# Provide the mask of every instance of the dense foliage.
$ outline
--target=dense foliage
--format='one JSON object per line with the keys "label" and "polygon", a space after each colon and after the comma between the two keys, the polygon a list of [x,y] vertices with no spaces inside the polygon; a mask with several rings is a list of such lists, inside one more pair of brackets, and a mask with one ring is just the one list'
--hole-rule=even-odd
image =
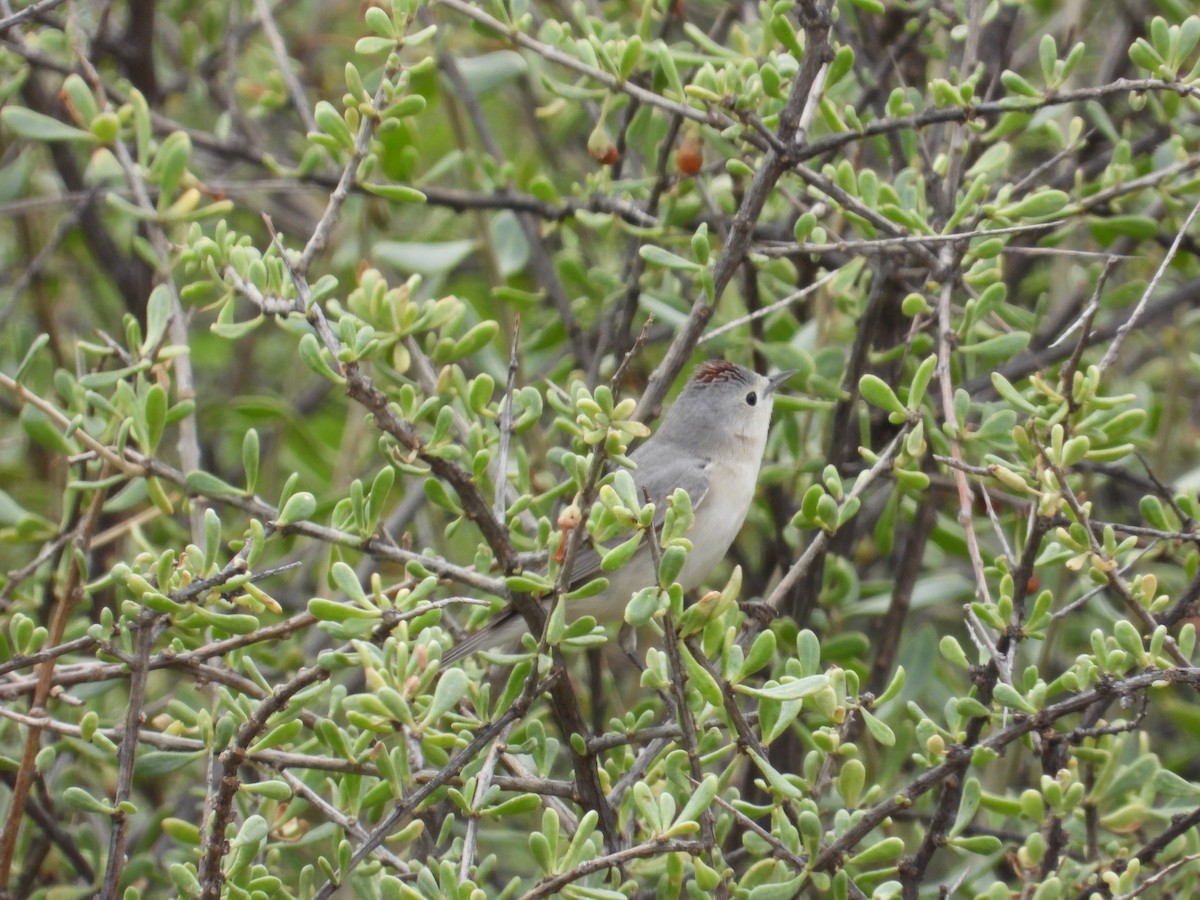
{"label": "dense foliage", "polygon": [[[1198,428],[1200,257],[1193,220],[1200,203],[1200,21],[1181,0],[1068,4],[990,0],[487,0],[39,2],[0,9],[0,532],[0,890],[12,896],[399,897],[1181,897],[1200,874],[1200,725],[1194,605],[1200,595]],[[698,603],[673,582],[689,546],[690,504],[677,496],[662,533],[617,471],[695,362],[715,356],[767,371],[799,369],[777,406],[758,496],[739,539]],[[637,648],[587,619],[568,625],[555,556],[574,530],[631,528],[608,544],[614,567],[642,540],[661,551],[660,582],[631,599]],[[522,652],[441,664],[448,647],[509,603],[535,628]]]}

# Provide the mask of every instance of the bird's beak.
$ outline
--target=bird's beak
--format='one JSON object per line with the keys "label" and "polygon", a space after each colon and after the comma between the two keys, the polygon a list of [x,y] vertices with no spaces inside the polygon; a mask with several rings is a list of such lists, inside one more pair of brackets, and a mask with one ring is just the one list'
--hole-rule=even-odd
{"label": "bird's beak", "polygon": [[773,393],[785,382],[797,373],[798,370],[789,370],[769,377],[768,382],[767,393]]}

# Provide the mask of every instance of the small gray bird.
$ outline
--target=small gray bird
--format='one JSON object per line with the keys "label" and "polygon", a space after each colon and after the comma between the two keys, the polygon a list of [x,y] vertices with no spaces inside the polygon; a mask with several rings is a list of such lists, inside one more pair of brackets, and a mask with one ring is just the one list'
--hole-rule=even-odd
{"label": "small gray bird", "polygon": [[[723,360],[712,360],[701,364],[664,418],[657,432],[629,455],[636,467],[631,473],[641,500],[646,493],[657,508],[655,528],[661,527],[666,499],[679,487],[688,493],[696,517],[689,537],[693,547],[677,579],[686,592],[698,586],[724,556],[740,530],[752,501],[766,444],[776,388],[795,373],[790,371],[767,377]],[[624,567],[608,574],[609,585],[600,595],[568,602],[567,621],[590,615],[602,623],[620,621],[633,593],[656,583],[657,575],[648,545],[642,544]],[[442,659],[446,665],[482,649],[513,643],[528,630],[524,619],[511,609],[487,627],[463,640]],[[572,590],[601,574],[599,553],[590,545],[581,545],[573,561],[570,580]]]}

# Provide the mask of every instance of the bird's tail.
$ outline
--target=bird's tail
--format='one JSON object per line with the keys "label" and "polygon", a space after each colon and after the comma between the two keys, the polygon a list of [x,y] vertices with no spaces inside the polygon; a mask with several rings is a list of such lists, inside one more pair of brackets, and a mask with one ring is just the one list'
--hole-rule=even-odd
{"label": "bird's tail", "polygon": [[443,656],[441,662],[443,666],[455,663],[481,650],[499,648],[517,642],[528,629],[524,619],[515,612],[509,611],[484,628],[466,637]]}

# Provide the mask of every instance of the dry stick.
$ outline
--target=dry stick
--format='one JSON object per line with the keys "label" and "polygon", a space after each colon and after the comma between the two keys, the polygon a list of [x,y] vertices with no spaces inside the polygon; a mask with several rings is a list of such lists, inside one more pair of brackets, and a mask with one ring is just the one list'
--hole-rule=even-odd
{"label": "dry stick", "polygon": [[989,237],[1005,234],[1022,234],[1047,230],[1066,224],[1068,220],[1064,218],[1048,222],[987,229],[977,229],[932,235],[902,235],[871,239],[834,241],[819,243],[776,241],[764,241],[753,246],[753,252],[774,258],[790,257],[800,253],[824,254],[833,253],[859,253],[867,255],[891,251],[902,254],[910,254],[917,245],[931,247],[946,243],[958,243],[978,237]]}
{"label": "dry stick", "polygon": [[905,530],[905,535],[893,579],[892,597],[887,611],[876,624],[872,642],[875,646],[870,672],[866,681],[867,689],[877,694],[884,690],[898,653],[903,626],[909,612],[913,595],[924,560],[924,549],[937,520],[937,506],[931,502],[919,503],[913,522]]}
{"label": "dry stick", "polygon": [[[587,747],[591,735],[567,673],[564,658],[559,647],[547,647],[546,614],[537,603],[530,599],[527,606],[518,605],[517,610],[540,637],[538,654],[549,649],[553,659],[552,671],[560,675],[551,693],[552,708],[565,737],[575,773],[576,786],[585,807],[595,811],[599,818],[599,827],[609,850],[617,850],[623,842],[617,815],[612,803],[604,793],[599,777],[598,755]],[[586,525],[585,517],[569,534],[551,602],[558,605],[567,589],[573,565]],[[593,449],[593,459],[580,493],[578,507],[584,511],[590,510],[596,487],[607,457],[602,443]],[[650,317],[610,379],[610,386],[615,390],[629,365],[644,345],[652,322]],[[584,746],[582,753],[569,737],[578,734]],[[531,686],[535,670],[530,673]]]}
{"label": "dry stick", "polygon": [[[23,816],[26,802],[36,774],[36,758],[39,752],[41,728],[30,727],[11,793],[9,812],[0,839],[0,892],[6,891],[11,872],[17,837]],[[53,646],[61,642],[65,630],[70,609],[83,598],[83,589],[79,567],[73,563],[68,565],[52,614],[46,645]],[[73,550],[81,554],[86,552],[90,535],[94,532],[101,514],[106,492],[99,490],[94,492],[88,507],[82,516],[71,545]],[[32,710],[44,710],[51,689],[56,659],[50,658],[41,664],[30,706]]]}
{"label": "dry stick", "polygon": [[[1125,871],[1132,859],[1137,859],[1143,867],[1150,862],[1174,840],[1200,825],[1200,808],[1189,813],[1181,813],[1172,817],[1170,826],[1154,838],[1149,841],[1135,854],[1130,857],[1113,859],[1107,868],[1119,874]],[[1076,900],[1088,900],[1098,893],[1102,896],[1109,890],[1102,873],[1093,879],[1092,883],[1084,887],[1076,896]]]}
{"label": "dry stick", "polygon": [[317,664],[302,670],[285,685],[279,687],[268,696],[239,728],[234,743],[219,755],[221,773],[216,792],[211,802],[212,811],[200,850],[200,859],[198,870],[202,900],[219,900],[224,877],[221,864],[228,847],[225,837],[226,829],[232,818],[233,799],[241,784],[237,771],[246,760],[250,743],[262,732],[271,716],[284,710],[291,698],[304,689],[330,677],[333,671]]}
{"label": "dry stick", "polygon": [[[52,685],[58,687],[69,687],[80,684],[88,684],[128,677],[131,659],[118,648],[110,644],[102,643],[100,649],[123,660],[118,663],[97,663],[55,667],[52,677]],[[227,668],[192,662],[188,664],[178,665],[170,657],[168,653],[151,659],[150,669],[180,669],[202,682],[212,682],[226,685],[255,698],[265,696],[266,692],[252,679],[234,672]],[[34,693],[37,687],[38,677],[34,675],[0,684],[0,700],[9,700],[28,694]],[[65,695],[60,698],[75,705],[81,705],[82,701],[75,701]]]}
{"label": "dry stick", "polygon": [[[373,414],[375,426],[412,452],[440,479],[449,483],[459,496],[465,516],[476,524],[503,569],[508,570],[513,564],[514,553],[507,531],[502,522],[497,521],[470,472],[459,463],[428,452],[425,443],[412,423],[402,418],[395,412],[387,395],[376,387],[357,362],[338,363],[346,382],[348,395]],[[334,359],[339,360],[342,344],[330,325],[321,306],[312,302],[308,285],[302,272],[285,255],[283,259],[306,311],[306,318]]]}
{"label": "dry stick", "polygon": [[[1147,888],[1155,885],[1164,880],[1178,870],[1194,862],[1200,861],[1200,853],[1192,853],[1176,859],[1142,882],[1129,892],[1117,896],[1114,900],[1134,900],[1145,895]],[[1200,821],[1199,815],[1196,821]]]}
{"label": "dry stick", "polygon": [[[668,607],[664,622],[666,652],[670,666],[671,679],[682,744],[688,759],[691,778],[698,785],[704,778],[698,747],[696,723],[688,702],[687,686],[688,676],[680,645],[681,637]],[[709,866],[718,872],[717,846],[714,815],[711,807],[706,807],[702,812],[700,820],[703,834],[704,855]],[[717,898],[729,898],[729,886],[723,877],[716,891]],[[657,547],[657,541],[652,529],[652,547]]]}
{"label": "dry stick", "polygon": [[[314,771],[382,777],[378,767],[369,763],[358,763],[338,757],[328,757],[271,749],[264,749],[248,753],[245,761],[271,767],[282,774],[290,769],[308,769]],[[540,778],[529,773],[514,756],[502,752],[501,760],[515,775],[496,775],[492,782],[505,791],[536,793],[553,800],[565,799],[578,803],[579,799],[572,782]],[[171,735],[141,728],[137,736],[138,742],[165,751],[186,754],[203,753],[209,746],[202,740]],[[81,726],[41,716],[26,715],[0,706],[0,717],[28,727],[39,727],[48,732],[78,739],[85,738]],[[119,744],[127,738],[123,728],[98,728],[93,733]],[[438,771],[414,772],[413,783],[425,783],[438,777]],[[564,805],[559,810],[568,828],[573,831],[577,824],[574,814]],[[459,784],[461,780],[453,779],[448,783]]]}
{"label": "dry stick", "polygon": [[[1026,545],[1013,573],[1014,589],[1012,618],[997,644],[997,649],[976,679],[977,697],[985,705],[991,704],[995,687],[1002,676],[1001,661],[1011,659],[1015,654],[1015,648],[1023,636],[1021,629],[1029,583],[1044,537],[1050,526],[1050,521],[1037,515],[1036,509],[1030,507],[1031,518]],[[925,834],[917,850],[900,864],[906,896],[913,897],[918,890],[924,874],[935,853],[944,845],[946,833],[951,826],[961,804],[963,785],[962,774],[972,758],[966,753],[959,758],[959,770],[945,779],[933,814],[928,822]],[[977,744],[984,728],[990,721],[988,716],[977,716],[968,721],[960,748],[968,750]]]}
{"label": "dry stick", "polygon": [[[685,364],[703,333],[724,290],[741,264],[750,245],[754,227],[776,183],[789,167],[789,159],[773,145],[768,150],[754,175],[736,214],[728,238],[713,268],[711,296],[700,295],[694,303],[686,321],[677,333],[662,361],[651,375],[633,416],[640,421],[646,421],[661,404],[669,388]],[[779,115],[778,142],[790,152],[802,124],[802,115],[824,66],[833,53],[828,40],[831,23],[828,7],[813,0],[802,3],[802,22],[806,35],[806,50],[785,106]]]}
{"label": "dry stick", "polygon": [[1077,328],[1081,332],[1071,356],[1062,370],[1059,380],[1062,392],[1067,398],[1073,412],[1076,408],[1073,387],[1074,375],[1077,370],[1084,352],[1090,343],[1092,323],[1100,307],[1100,300],[1105,285],[1111,272],[1119,260],[1111,255],[1107,260],[1091,296],[1078,318],[1064,330],[1060,337],[1050,344],[1051,349],[1066,340]]}
{"label": "dry stick", "polygon": [[887,117],[865,124],[861,128],[823,136],[796,151],[796,159],[803,160],[817,158],[873,137],[908,130],[918,131],[932,125],[947,123],[968,123],[979,118],[997,117],[1017,111],[1031,115],[1044,108],[1098,100],[1131,93],[1173,93],[1183,96],[1200,96],[1200,90],[1193,85],[1153,78],[1141,79],[1119,78],[1107,84],[1065,91],[1056,91],[1039,100],[1032,98],[1030,105],[1015,111],[1009,104],[1011,99],[984,102],[965,107],[935,108],[907,116]]}
{"label": "dry stick", "polygon": [[723,129],[737,124],[735,120],[715,109],[705,112],[683,103],[672,101],[631,81],[622,79],[604,70],[589,65],[551,45],[547,44],[514,29],[465,0],[439,0],[439,4],[465,16],[519,46],[532,51],[546,60],[592,79],[615,93],[624,93],[647,106],[651,106],[693,121]]}
{"label": "dry stick", "polygon": [[[60,533],[45,543],[36,555],[23,566],[7,573],[5,582],[0,589],[0,613],[6,612],[11,602],[11,595],[20,584],[32,575],[46,562],[54,556],[62,546],[74,537],[74,532],[69,530]],[[5,671],[3,664],[0,664],[0,675]]]}
{"label": "dry stick", "polygon": [[95,200],[98,191],[94,189],[84,193],[79,205],[69,209],[56,224],[54,232],[45,242],[32,259],[23,264],[24,269],[14,285],[9,290],[9,299],[0,309],[0,328],[4,327],[11,315],[17,310],[20,297],[41,275],[43,271],[65,239],[80,223],[81,215]]}
{"label": "dry stick", "polygon": [[[177,284],[171,274],[171,250],[165,231],[157,222],[158,213],[138,162],[133,159],[124,141],[116,139],[111,146],[133,194],[135,203],[150,216],[145,224],[156,259],[157,269],[161,274],[172,307],[167,326],[167,334],[172,344],[179,348],[190,347],[187,320]],[[178,436],[176,447],[183,470],[187,472],[199,470],[201,465],[196,406],[178,421]],[[195,400],[195,386],[191,352],[178,352],[171,361],[177,398],[182,401]],[[106,94],[104,84],[97,70],[83,53],[79,53],[81,67],[104,109],[112,114],[116,112]],[[200,504],[192,504],[188,514],[192,542],[202,546],[204,541],[204,516]]]}
{"label": "dry stick", "polygon": [[255,9],[264,32],[267,37],[276,60],[276,68],[283,80],[290,100],[307,132],[317,132],[318,128],[304,90],[292,67],[285,43],[276,23],[273,12],[267,0],[254,0]]}
{"label": "dry stick", "polygon": [[[379,769],[372,765],[354,763],[340,758],[315,756],[271,749],[266,749],[247,754],[247,761],[263,764],[281,770],[292,768],[380,777]],[[137,742],[165,751],[187,754],[203,753],[209,746],[202,740],[165,734],[140,728],[136,736]],[[85,738],[81,726],[41,716],[24,715],[0,706],[0,717],[31,727],[38,727],[53,733],[80,739]],[[99,728],[93,732],[117,744],[127,742],[128,736],[123,728]]]}
{"label": "dry stick", "polygon": [[[370,142],[380,121],[379,114],[363,116],[349,157],[328,200],[322,215],[298,259],[289,264],[289,269],[306,278],[318,254],[325,248],[345,202],[355,184],[359,165],[369,149]],[[380,83],[371,101],[375,110],[385,109],[389,98],[388,92],[392,79],[401,69],[400,53],[392,52],[382,72]],[[403,30],[411,23],[411,19],[405,22]]]}
{"label": "dry stick", "polygon": [[[588,378],[589,383],[595,383],[603,357],[614,347],[620,352],[620,348],[629,343],[632,324],[637,311],[642,277],[646,266],[646,260],[641,256],[640,249],[646,242],[646,235],[632,234],[626,243],[621,278],[625,290],[615,322],[607,316],[602,325]],[[675,181],[668,169],[670,157],[676,146],[684,119],[677,115],[672,115],[658,150],[654,171],[654,177],[644,204],[646,215],[657,216],[662,198]],[[718,41],[726,34],[736,15],[733,5],[726,5],[718,12],[708,33],[709,38]],[[665,39],[671,23],[671,16],[664,16],[659,29],[658,38]],[[698,68],[683,76],[684,82],[690,82]],[[641,107],[635,98],[629,105],[630,112]],[[619,137],[624,141],[626,134],[624,129]],[[627,128],[633,118],[631,114],[627,119]]]}
{"label": "dry stick", "polygon": [[610,868],[619,867],[629,861],[640,858],[662,856],[672,853],[686,853],[696,856],[704,851],[704,842],[696,841],[673,840],[660,838],[583,862],[569,871],[545,880],[532,890],[521,896],[520,900],[537,900],[555,895],[565,886],[595,872]]}
{"label": "dry stick", "polygon": [[[166,651],[163,658],[169,658],[172,665],[184,665],[190,662],[224,655],[231,651],[264,641],[276,639],[311,625],[316,621],[315,617],[305,611],[283,622],[261,628],[249,633],[214,642],[193,650],[177,653]],[[0,676],[70,653],[89,651],[101,642],[85,635],[73,641],[57,645],[26,656],[18,656],[0,665]],[[238,571],[226,576],[219,574],[210,578],[196,580],[183,589],[170,595],[177,602],[185,602],[209,590],[219,587]],[[281,571],[299,566],[299,562],[254,575],[249,581],[257,583]],[[467,603],[482,602],[466,598],[452,598]],[[153,659],[149,662],[152,668],[158,667]]]}
{"label": "dry stick", "polygon": [[721,335],[748,323],[765,317],[776,311],[808,297],[813,294],[837,276],[840,270],[834,269],[811,284],[790,294],[786,297],[755,310],[748,314],[709,331],[698,340],[697,344],[703,344]]}
{"label": "dry stick", "polygon": [[[715,665],[704,654],[696,637],[691,637],[685,642],[694,659],[718,685],[722,695],[722,704],[735,733],[738,751],[747,756],[760,772],[768,772],[769,753],[759,734],[754,731],[749,720],[738,705],[732,686]],[[791,820],[793,825],[798,826],[799,810],[790,799],[785,799],[782,810]]]}
{"label": "dry stick", "polygon": [[[938,306],[938,346],[935,372],[939,385],[943,419],[948,427],[951,444],[951,458],[960,464],[963,460],[960,435],[962,426],[958,421],[954,405],[954,387],[950,368],[951,344],[954,334],[951,318],[951,297],[958,277],[951,275],[951,267],[957,265],[953,245],[946,245],[941,255],[940,266],[945,274]],[[968,552],[975,579],[975,593],[981,603],[990,604],[990,595],[974,524],[972,509],[973,497],[965,475],[960,467],[952,467],[959,502],[958,523],[964,530]],[[992,657],[996,657],[995,645],[971,607],[965,607],[969,633],[978,646],[985,647]],[[1011,681],[1011,669],[1007,661],[997,660],[1006,681]]]}
{"label": "dry stick", "polygon": [[[90,885],[94,883],[96,874],[89,859],[82,853],[71,830],[61,825],[48,809],[33,798],[28,798],[26,806],[27,814],[45,838],[59,847],[64,857],[74,868],[83,882]],[[0,775],[0,781],[11,789],[15,782],[14,773],[4,770]],[[63,879],[60,875],[60,884]]]}
{"label": "dry stick", "polygon": [[56,645],[25,656],[17,656],[4,663],[0,664],[0,676],[6,675],[11,672],[39,665],[50,659],[54,659],[71,653],[88,651],[99,643],[91,637],[85,636],[71,641]]}
{"label": "dry stick", "polygon": [[[345,833],[363,840],[368,835],[356,816],[348,816],[331,803],[327,801],[295,775],[287,771],[280,771],[280,775],[296,795],[302,797],[330,821],[336,823]],[[385,864],[404,874],[411,872],[409,865],[385,847],[376,847],[373,854]]]}
{"label": "dry stick", "polygon": [[519,315],[514,319],[505,392],[500,413],[498,447],[493,478],[495,482],[494,515],[497,521],[504,522],[506,518],[506,496],[508,488],[508,460],[513,428],[512,406],[519,363],[519,349],[520,319]]}
{"label": "dry stick", "polygon": [[1147,304],[1159,281],[1172,261],[1197,214],[1200,210],[1200,200],[1192,208],[1176,235],[1165,256],[1128,319],[1119,327],[1099,365],[1099,370],[1103,373],[1114,362],[1125,339],[1144,314]]}
{"label": "dry stick", "polygon": [[[824,550],[831,537],[831,533],[820,530],[763,603],[772,614],[778,612],[780,604],[805,574],[812,563]],[[904,439],[915,424],[911,421],[905,423],[881,453],[872,467],[859,475],[843,501],[842,506],[851,499],[860,499],[869,486],[890,469],[902,445]],[[744,644],[753,639],[762,628],[761,623],[752,628],[746,629],[738,640]]]}
{"label": "dry stick", "polygon": [[[599,195],[580,200],[566,199],[555,205],[525,194],[505,197],[446,188],[422,186],[429,205],[444,206],[458,212],[469,209],[507,209],[528,211],[549,221],[563,221],[581,210],[614,214],[637,227],[654,227],[659,223],[631,202]],[[863,128],[825,136],[791,152],[791,159],[804,161],[876,136],[904,130],[917,130],[944,122],[969,122],[975,119],[999,116],[1014,111],[1002,100],[965,107],[937,108],[908,116],[888,117],[866,124]],[[504,24],[482,13],[482,21],[498,33],[508,35],[517,44],[647,104],[720,129],[737,124],[717,110],[703,111],[678,103],[627,82],[620,82],[604,70],[591,67],[525,35],[512,36]],[[1192,85],[1155,79],[1121,79],[1104,85],[1053,93],[1022,109],[1030,115],[1040,109],[1133,93],[1168,92],[1184,96],[1200,94]],[[241,142],[233,143],[216,138],[212,133],[192,128],[152,110],[151,121],[156,133],[167,134],[178,131],[187,134],[194,145],[225,159],[237,159],[265,169],[267,155]],[[1079,209],[1086,209],[1200,166],[1200,154],[1159,171],[1115,186],[1081,200]],[[8,42],[5,46],[34,66],[64,76],[77,70],[39,52]],[[301,184],[323,190],[335,187],[338,181],[316,171],[302,177]],[[81,199],[87,192],[30,201],[40,205]],[[759,122],[746,121],[758,134],[745,136],[771,138],[767,143],[779,143]],[[443,4],[469,15],[477,10],[462,1],[443,0]],[[106,86],[109,96],[124,105],[129,98],[113,86]],[[295,191],[295,181],[280,182],[279,190]],[[0,205],[0,210],[7,210],[14,204]]]}
{"label": "dry stick", "polygon": [[148,672],[148,661],[154,642],[153,621],[157,616],[144,610],[139,617],[129,689],[129,699],[124,731],[129,738],[121,743],[118,753],[118,773],[113,805],[117,808],[112,816],[108,860],[100,896],[106,898],[117,898],[120,877],[125,861],[125,850],[128,831],[128,814],[118,807],[130,798],[140,729],[146,718],[144,707]]}
{"label": "dry stick", "polygon": [[[997,372],[1010,381],[1016,381],[1051,365],[1055,362],[1069,356],[1071,351],[1063,345],[1052,348],[1028,350],[1022,355],[1000,367]],[[1143,325],[1166,317],[1182,307],[1200,301],[1200,278],[1195,278],[1181,284],[1174,290],[1146,306],[1142,316]],[[976,399],[995,395],[990,373],[973,379],[962,386]],[[1096,327],[1092,332],[1093,343],[1098,344],[1112,338],[1119,326],[1110,323]],[[1034,346],[1040,346],[1035,337]]]}
{"label": "dry stick", "polygon": [[470,870],[475,861],[480,817],[478,805],[482,803],[493,782],[502,747],[506,742],[514,722],[510,724],[498,734],[489,749],[477,778],[474,794],[470,799],[471,807],[468,811],[469,817],[462,847],[459,870],[459,881],[466,882],[469,878]]}
{"label": "dry stick", "polygon": [[1187,174],[1200,167],[1200,153],[1195,153],[1185,159],[1139,178],[1124,181],[1111,187],[1089,195],[1068,207],[1066,211],[1075,212],[1084,212],[1102,207],[1107,207],[1113,200],[1143,189],[1156,187],[1178,175]]}
{"label": "dry stick", "polygon": [[573,781],[553,781],[532,775],[519,758],[511,753],[503,752],[499,755],[501,763],[511,772],[512,776],[496,776],[492,781],[506,790],[511,790],[537,793],[545,798],[546,805],[553,807],[558,812],[561,828],[573,836],[578,827],[578,817],[574,811],[564,800],[568,800],[577,805],[581,805],[581,801]]}
{"label": "dry stick", "polygon": [[0,20],[0,36],[14,27],[43,14],[66,2],[66,0],[38,0],[29,6],[16,12],[6,16]]}

